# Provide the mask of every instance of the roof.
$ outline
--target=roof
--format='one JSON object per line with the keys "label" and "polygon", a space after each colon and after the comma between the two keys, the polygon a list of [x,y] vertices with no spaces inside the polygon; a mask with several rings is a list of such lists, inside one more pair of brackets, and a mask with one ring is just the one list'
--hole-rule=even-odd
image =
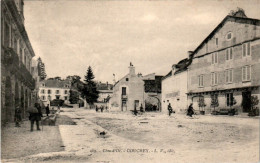
{"label": "roof", "polygon": [[227,15],[215,29],[205,38],[199,46],[195,49],[193,54],[195,54],[202,48],[204,44],[210,40],[215,34],[218,30],[222,28],[224,24],[228,21],[240,21],[240,23],[249,24],[253,24],[259,26],[260,26],[260,20],[251,18],[244,17],[240,17]]}
{"label": "roof", "polygon": [[114,87],[113,86],[112,84],[104,83],[97,83],[97,90],[110,90]]}
{"label": "roof", "polygon": [[42,83],[40,84],[45,83],[45,87],[60,88],[67,88],[64,86],[68,85],[70,89],[70,81],[68,80],[58,80],[52,79],[50,80],[44,80],[39,83]]}
{"label": "roof", "polygon": [[171,76],[172,76],[172,71],[170,71],[167,75],[163,76],[162,79],[163,80]]}

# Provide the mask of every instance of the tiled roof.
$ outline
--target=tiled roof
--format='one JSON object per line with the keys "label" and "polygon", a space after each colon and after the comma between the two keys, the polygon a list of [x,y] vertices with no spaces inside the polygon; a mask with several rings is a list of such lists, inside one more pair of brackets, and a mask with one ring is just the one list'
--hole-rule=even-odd
{"label": "tiled roof", "polygon": [[44,80],[40,82],[40,84],[44,83],[45,85],[45,87],[60,88],[66,88],[66,86],[67,84],[70,88],[70,81],[66,80]]}

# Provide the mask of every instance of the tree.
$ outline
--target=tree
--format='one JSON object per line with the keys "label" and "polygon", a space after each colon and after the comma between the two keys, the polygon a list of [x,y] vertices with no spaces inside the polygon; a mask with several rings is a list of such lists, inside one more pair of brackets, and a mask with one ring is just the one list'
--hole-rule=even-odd
{"label": "tree", "polygon": [[251,116],[259,116],[259,108],[257,107],[259,103],[259,101],[258,96],[256,96],[252,95],[250,99],[251,106],[250,111],[248,115]]}
{"label": "tree", "polygon": [[198,101],[198,105],[200,109],[202,109],[203,112],[205,106],[206,106],[204,99],[204,97],[200,97]]}
{"label": "tree", "polygon": [[215,108],[218,107],[219,105],[218,99],[218,95],[216,94],[212,94],[211,97],[211,107],[213,107],[215,112]]}
{"label": "tree", "polygon": [[79,101],[79,92],[75,90],[72,90],[71,88],[70,93],[69,100],[71,104],[77,104]]}
{"label": "tree", "polygon": [[83,86],[82,93],[82,97],[86,99],[87,103],[90,103],[88,104],[93,105],[93,103],[97,101],[98,97],[99,97],[96,84],[93,79],[96,77],[94,75],[92,69],[89,65],[85,78],[85,82]]}
{"label": "tree", "polygon": [[38,70],[38,75],[40,76],[40,80],[45,80],[45,79],[47,76],[45,70],[45,65],[42,61],[40,57],[36,60],[38,61],[38,66],[37,64]]}

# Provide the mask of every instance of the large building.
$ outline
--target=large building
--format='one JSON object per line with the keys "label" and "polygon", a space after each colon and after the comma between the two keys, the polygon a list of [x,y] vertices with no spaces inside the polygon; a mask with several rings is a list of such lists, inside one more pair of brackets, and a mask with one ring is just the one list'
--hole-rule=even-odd
{"label": "large building", "polygon": [[188,70],[188,103],[193,103],[194,108],[198,110],[198,101],[204,99],[206,106],[206,112],[212,111],[211,103],[212,99],[217,100],[219,104],[218,109],[233,107],[237,108],[239,112],[248,112],[251,104],[249,99],[253,94],[259,97],[260,73],[260,20],[249,18],[247,17],[242,9],[239,10],[225,17],[221,22],[203,41],[195,50],[193,54],[193,60]]}
{"label": "large building", "polygon": [[2,124],[8,121],[13,121],[14,117],[15,110],[15,106],[20,106],[22,110],[22,117],[26,119],[26,111],[29,105],[33,103],[35,99],[33,94],[35,86],[35,81],[32,75],[31,64],[31,60],[35,55],[26,31],[24,25],[23,4],[24,6],[23,0],[2,0],[1,3],[1,116]]}
{"label": "large building", "polygon": [[71,83],[69,80],[47,79],[49,80],[44,80],[40,82],[39,86],[39,90],[38,94],[41,100],[44,103],[45,107],[48,103],[49,105],[51,101],[57,99],[64,100],[64,103],[69,103],[69,97],[70,93]]}

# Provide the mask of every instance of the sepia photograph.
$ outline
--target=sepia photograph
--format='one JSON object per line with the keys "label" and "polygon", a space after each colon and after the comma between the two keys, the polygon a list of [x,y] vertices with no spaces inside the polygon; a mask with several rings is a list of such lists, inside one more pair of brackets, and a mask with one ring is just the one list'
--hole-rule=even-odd
{"label": "sepia photograph", "polygon": [[207,163],[260,163],[260,112],[260,0],[0,0],[1,4],[1,80],[1,163],[8,163]]}

